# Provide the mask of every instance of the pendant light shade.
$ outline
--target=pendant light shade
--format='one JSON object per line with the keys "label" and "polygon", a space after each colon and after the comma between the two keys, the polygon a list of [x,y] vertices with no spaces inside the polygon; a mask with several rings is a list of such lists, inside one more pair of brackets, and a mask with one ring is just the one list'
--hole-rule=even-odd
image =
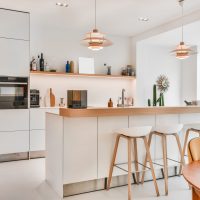
{"label": "pendant light shade", "polygon": [[179,42],[181,43],[177,46],[176,50],[172,51],[172,53],[174,53],[177,59],[185,59],[189,57],[190,55],[194,54],[192,49],[187,46],[186,46],[184,42]]}
{"label": "pendant light shade", "polygon": [[[197,52],[196,52],[189,47],[190,46],[185,45],[184,41],[184,37],[183,22],[182,23],[182,28],[181,26],[182,30],[181,28],[182,32],[182,40],[179,45],[177,45],[176,49],[170,52],[172,53],[172,54],[176,56],[177,59],[181,59],[182,60],[187,58],[192,55],[197,54]],[[178,0],[180,7],[181,5],[182,11],[182,21],[183,19],[183,8],[184,0]]]}
{"label": "pendant light shade", "polygon": [[107,39],[106,39],[104,34],[99,32],[98,29],[93,29],[93,31],[91,32],[86,34],[85,38],[84,38],[82,43],[83,45],[88,47],[90,49],[96,51],[103,49],[105,47],[112,45],[112,42]]}
{"label": "pendant light shade", "polygon": [[112,42],[110,40],[106,39],[104,34],[98,31],[98,29],[96,27],[96,0],[95,1],[95,27],[91,32],[87,33],[85,37],[82,42],[82,45],[86,46],[90,49],[96,51],[103,49],[105,47],[111,46],[112,44]]}

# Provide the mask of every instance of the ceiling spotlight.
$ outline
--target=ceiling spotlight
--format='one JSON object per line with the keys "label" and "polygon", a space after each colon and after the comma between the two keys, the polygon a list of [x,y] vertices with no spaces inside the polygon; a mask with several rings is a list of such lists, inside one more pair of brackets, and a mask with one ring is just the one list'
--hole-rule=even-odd
{"label": "ceiling spotlight", "polygon": [[148,22],[150,19],[147,17],[139,17],[138,20],[144,22]]}
{"label": "ceiling spotlight", "polygon": [[57,2],[56,5],[59,6],[63,7],[67,7],[70,6],[66,3]]}

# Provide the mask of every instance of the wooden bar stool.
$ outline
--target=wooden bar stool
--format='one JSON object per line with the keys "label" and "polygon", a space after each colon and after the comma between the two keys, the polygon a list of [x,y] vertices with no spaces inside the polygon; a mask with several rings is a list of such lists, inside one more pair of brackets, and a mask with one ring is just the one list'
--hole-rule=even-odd
{"label": "wooden bar stool", "polygon": [[[183,152],[182,153],[184,158],[185,154],[187,146],[189,136],[191,132],[196,133],[199,135],[200,138],[200,130],[192,128],[188,128],[190,129],[187,129],[185,136],[183,150]],[[182,165],[180,168],[179,174],[183,173],[182,172]],[[184,159],[184,163],[183,163],[185,166],[185,159]]]}
{"label": "wooden bar stool", "polygon": [[[148,144],[150,148],[152,137],[153,135],[160,136],[162,140],[163,159],[163,165],[164,171],[165,189],[165,195],[168,195],[168,160],[173,160],[169,158],[167,156],[167,136],[171,135],[175,137],[178,146],[180,157],[180,161],[176,161],[174,160],[172,161],[180,163],[180,166],[182,166],[184,161],[184,157],[183,157],[181,145],[180,140],[178,134],[183,128],[183,125],[181,124],[176,124],[178,125],[162,126],[157,126],[154,132],[151,133],[149,137]],[[144,182],[145,171],[143,171],[141,183],[143,184]],[[144,168],[147,164],[148,160],[148,156],[146,156],[144,163]],[[160,166],[161,164],[155,162],[153,163]]]}
{"label": "wooden bar stool", "polygon": [[141,127],[135,127],[127,128],[115,131],[117,134],[115,146],[111,163],[110,168],[107,186],[108,191],[110,188],[112,178],[113,170],[114,167],[118,167],[118,168],[123,170],[118,164],[115,163],[116,158],[117,154],[118,146],[120,139],[123,138],[127,140],[128,146],[128,171],[124,170],[128,172],[128,200],[131,200],[131,195],[132,197],[131,190],[131,183],[132,171],[131,166],[132,162],[131,155],[131,148],[133,147],[134,152],[133,152],[135,160],[136,178],[138,184],[139,182],[139,164],[143,166],[143,165],[138,162],[137,147],[137,139],[143,139],[147,157],[149,161],[150,167],[149,169],[151,170],[155,188],[157,195],[158,196],[159,196],[159,192],[154,171],[154,170],[150,153],[147,139],[147,135],[149,135],[151,131],[152,127],[150,126],[145,126]]}

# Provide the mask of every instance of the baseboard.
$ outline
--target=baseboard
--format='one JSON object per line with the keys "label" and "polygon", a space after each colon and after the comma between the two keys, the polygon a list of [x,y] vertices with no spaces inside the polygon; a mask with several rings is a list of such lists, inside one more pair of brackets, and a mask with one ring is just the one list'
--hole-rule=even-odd
{"label": "baseboard", "polygon": [[[107,179],[108,178],[104,178],[104,179],[93,180],[89,181],[71,184],[67,184],[63,185],[63,197],[66,197],[78,195],[82,194],[87,193],[104,190],[106,189]],[[126,186],[127,184],[127,175],[123,175],[121,176],[117,176],[112,178],[111,188],[121,187],[122,186]],[[177,176],[177,167],[171,167],[168,169],[169,177],[171,177]],[[145,178],[145,182],[153,181],[152,180],[152,176],[150,171],[147,171],[146,174]],[[163,175],[161,169],[159,170],[155,170],[155,172],[157,179],[163,179]],[[135,184],[134,179],[133,177],[132,185],[133,184]]]}
{"label": "baseboard", "polygon": [[10,162],[15,161],[26,160],[30,159],[43,158],[45,157],[45,151],[32,151],[30,152],[23,152],[19,153],[5,154],[1,154],[0,157],[0,163],[5,162]]}

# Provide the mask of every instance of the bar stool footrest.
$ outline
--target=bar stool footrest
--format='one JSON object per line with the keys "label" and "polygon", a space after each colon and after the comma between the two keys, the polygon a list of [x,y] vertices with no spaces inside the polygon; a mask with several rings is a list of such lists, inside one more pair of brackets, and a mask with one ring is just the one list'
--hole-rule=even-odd
{"label": "bar stool footrest", "polygon": [[[115,167],[124,171],[128,173],[128,163],[126,162],[124,163],[119,163],[114,165],[114,167]],[[137,171],[138,170],[132,170],[132,173],[139,172],[141,172],[146,171],[151,169],[151,168],[147,166],[145,167],[142,163],[138,162],[137,163],[144,168],[144,167],[148,170],[145,170],[141,169]],[[135,167],[136,166],[132,165],[132,169],[135,169]],[[133,161],[132,164],[135,164],[136,162],[137,161]]]}

